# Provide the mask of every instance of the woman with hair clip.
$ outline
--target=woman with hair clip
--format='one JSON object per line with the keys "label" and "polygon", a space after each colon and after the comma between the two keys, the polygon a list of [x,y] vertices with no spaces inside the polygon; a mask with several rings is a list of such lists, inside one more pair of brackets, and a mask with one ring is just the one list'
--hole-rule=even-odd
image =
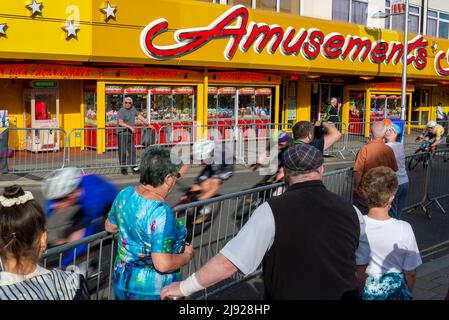
{"label": "woman with hair clip", "polygon": [[38,265],[47,247],[47,233],[45,227],[45,213],[29,191],[24,192],[20,186],[14,185],[6,188],[0,199],[0,300],[89,300],[89,295],[86,281],[82,275],[72,272],[57,270],[48,270]]}

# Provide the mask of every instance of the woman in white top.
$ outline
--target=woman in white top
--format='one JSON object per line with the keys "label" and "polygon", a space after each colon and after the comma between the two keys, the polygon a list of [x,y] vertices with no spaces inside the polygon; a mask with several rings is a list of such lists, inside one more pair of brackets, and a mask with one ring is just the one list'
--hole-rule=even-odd
{"label": "woman in white top", "polygon": [[20,186],[15,185],[6,188],[0,199],[0,300],[67,300],[88,299],[89,295],[85,279],[82,275],[76,273],[58,270],[48,270],[39,266],[38,263],[46,249],[47,243],[47,233],[45,229],[45,214],[30,192],[24,192]]}
{"label": "woman in white top", "polygon": [[398,189],[392,204],[391,205],[390,214],[393,218],[400,219],[401,214],[402,210],[405,206],[407,196],[409,188],[409,180],[406,169],[405,160],[406,159],[404,145],[400,142],[401,127],[394,123],[390,122],[389,126],[387,123],[387,130],[385,134],[386,143],[393,151],[397,162],[398,170],[396,173],[398,181]]}
{"label": "woman in white top", "polygon": [[[362,292],[362,299],[371,300],[410,300],[412,291],[416,277],[416,269],[422,262],[413,231],[409,223],[389,217],[389,210],[398,186],[397,178],[395,172],[387,167],[378,167],[370,170],[364,175],[361,186],[364,195],[367,200],[369,209],[368,215],[364,216],[366,227],[367,244],[358,247],[356,255],[367,258],[357,260],[357,273],[360,283],[364,285]],[[369,250],[369,255],[365,254]]]}

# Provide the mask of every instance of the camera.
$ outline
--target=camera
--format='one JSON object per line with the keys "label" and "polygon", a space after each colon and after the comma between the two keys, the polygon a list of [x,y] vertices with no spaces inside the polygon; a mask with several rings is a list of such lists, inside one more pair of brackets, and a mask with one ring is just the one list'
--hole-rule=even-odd
{"label": "camera", "polygon": [[314,126],[314,138],[317,139],[321,138],[323,135],[327,134],[327,130],[322,124],[319,126]]}

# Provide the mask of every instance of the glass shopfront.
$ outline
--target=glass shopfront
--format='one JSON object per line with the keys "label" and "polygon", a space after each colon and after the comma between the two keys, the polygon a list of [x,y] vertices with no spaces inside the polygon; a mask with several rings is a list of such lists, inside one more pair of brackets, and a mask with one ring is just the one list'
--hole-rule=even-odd
{"label": "glass shopfront", "polygon": [[371,97],[371,106],[370,121],[373,122],[380,121],[386,118],[392,118],[401,119],[401,96],[396,95],[392,94],[391,95],[379,94],[380,95],[372,94]]}
{"label": "glass shopfront", "polygon": [[[194,121],[195,117],[196,92],[194,87],[162,86],[132,86],[108,85],[105,87],[106,115],[106,126],[116,126],[118,110],[123,106],[123,102],[126,97],[133,98],[133,105],[137,110],[141,114],[150,122]],[[142,120],[136,119],[136,125],[143,125]],[[95,111],[94,110],[90,112],[91,116]]]}
{"label": "glass shopfront", "polygon": [[272,92],[272,88],[261,88],[243,87],[239,88],[231,87],[209,87],[208,92],[208,117],[209,121],[226,120],[257,120],[270,121],[273,99]]}

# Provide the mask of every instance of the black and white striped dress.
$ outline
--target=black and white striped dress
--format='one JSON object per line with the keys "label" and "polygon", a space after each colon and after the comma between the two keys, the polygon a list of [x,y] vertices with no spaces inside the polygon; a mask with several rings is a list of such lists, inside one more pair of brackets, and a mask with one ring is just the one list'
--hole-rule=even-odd
{"label": "black and white striped dress", "polygon": [[73,272],[58,270],[53,270],[45,273],[41,273],[31,277],[26,277],[23,281],[6,284],[3,284],[2,277],[7,278],[8,276],[6,272],[0,272],[0,300],[89,300],[89,294],[86,281],[83,275]]}

